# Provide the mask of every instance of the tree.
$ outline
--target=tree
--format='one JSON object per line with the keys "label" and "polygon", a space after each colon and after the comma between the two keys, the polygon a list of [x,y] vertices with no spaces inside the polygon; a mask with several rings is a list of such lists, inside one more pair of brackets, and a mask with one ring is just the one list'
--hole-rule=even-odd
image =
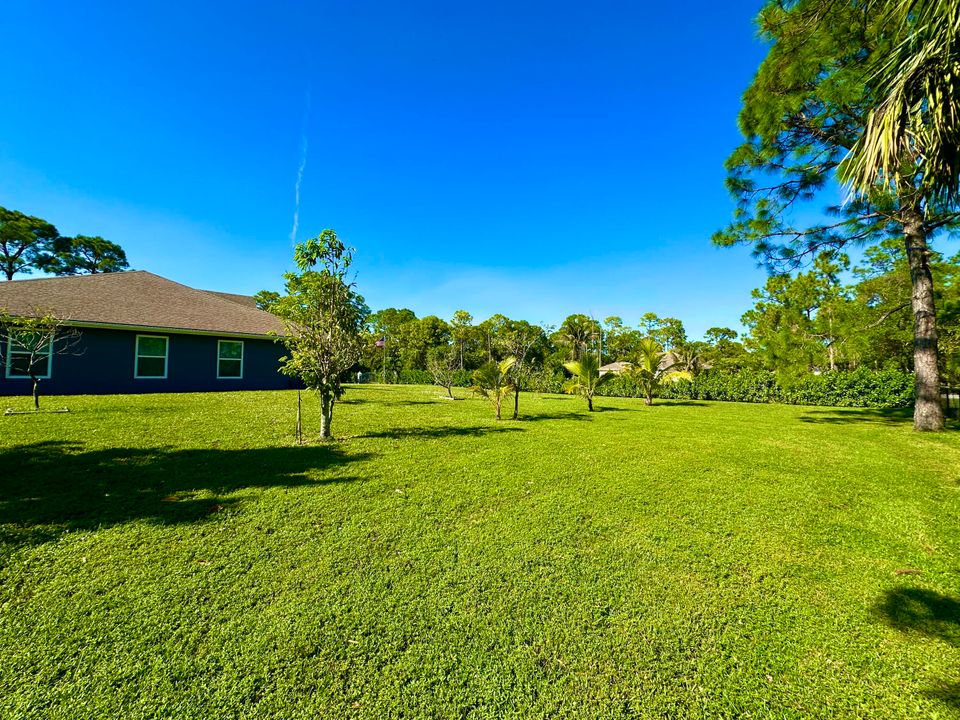
{"label": "tree", "polygon": [[48,376],[54,355],[75,354],[80,337],[80,331],[67,325],[48,311],[37,309],[32,316],[11,316],[0,308],[0,366],[8,366],[19,375],[28,376],[32,382],[32,393],[35,411],[40,409],[39,386],[42,379]]}
{"label": "tree", "polygon": [[458,369],[458,358],[454,349],[447,347],[437,347],[430,350],[428,358],[428,370],[432,376],[436,385],[445,388],[450,398],[454,399],[452,391]]}
{"label": "tree", "polygon": [[450,323],[451,334],[457,346],[459,357],[459,369],[464,369],[464,361],[465,347],[473,331],[473,318],[471,314],[464,310],[456,310]]}
{"label": "tree", "polygon": [[702,354],[706,365],[711,369],[736,372],[750,365],[751,359],[744,346],[738,339],[739,335],[735,330],[723,327],[711,327],[704,335],[706,346]]}
{"label": "tree", "polygon": [[406,370],[422,370],[428,367],[428,354],[431,349],[438,347],[445,347],[449,344],[450,334],[449,328],[445,321],[435,316],[427,316],[420,319],[414,319],[400,325],[396,332],[396,338],[399,351],[399,357],[402,368]]}
{"label": "tree", "polygon": [[294,254],[299,272],[284,274],[286,294],[272,304],[271,311],[283,320],[285,334],[280,338],[289,353],[282,360],[281,372],[301,378],[307,388],[317,392],[321,408],[321,438],[330,438],[334,404],[345,392],[340,379],[359,359],[362,348],[362,331],[369,312],[363,298],[355,292],[353,283],[347,281],[347,272],[352,261],[353,250],[345,246],[332,229],[326,229],[317,237],[298,244]]}
{"label": "tree", "polygon": [[840,166],[840,178],[859,194],[868,197],[880,184],[895,192],[903,157],[922,158],[921,189],[925,194],[956,202],[960,189],[960,5],[954,0],[874,0],[867,8],[879,16],[880,27],[898,40],[890,52],[872,55],[867,75],[874,103],[867,115],[864,130]]}
{"label": "tree", "polygon": [[613,373],[599,374],[599,360],[591,353],[584,353],[579,360],[565,363],[564,367],[575,376],[564,385],[564,391],[571,394],[576,394],[586,399],[589,412],[594,411],[593,398],[600,387],[614,377]]}
{"label": "tree", "polygon": [[127,269],[129,265],[124,251],[120,246],[97,236],[78,235],[74,237],[62,237],[53,242],[51,251],[38,260],[38,265],[42,270],[59,276],[115,272]]}
{"label": "tree", "polygon": [[46,221],[36,217],[26,215],[21,212],[0,207],[0,270],[8,282],[18,273],[29,274],[34,269],[38,269],[44,258],[50,256],[53,251],[53,244],[60,237],[56,227]]}
{"label": "tree", "polygon": [[713,237],[719,245],[751,244],[757,257],[772,269],[792,269],[825,250],[897,236],[903,238],[912,284],[912,307],[914,318],[915,430],[942,430],[943,416],[939,395],[936,318],[930,241],[938,231],[955,226],[960,218],[951,205],[929,190],[924,181],[924,160],[915,147],[897,157],[896,181],[891,189],[876,188],[845,203],[826,207],[826,219],[810,223],[806,204],[833,187],[839,164],[864,133],[869,112],[876,107],[869,67],[874,58],[883,58],[902,38],[889,33],[878,13],[863,10],[862,4],[850,1],[798,0],[770,0],[758,16],[762,36],[772,45],[744,99],[738,123],[746,140],[728,159],[728,186],[738,203],[733,223]]}
{"label": "tree", "polygon": [[661,318],[654,313],[645,313],[640,319],[640,327],[646,337],[651,337],[668,350],[681,346],[686,343],[686,332],[681,320],[671,317]]}
{"label": "tree", "polygon": [[254,295],[255,304],[257,308],[271,313],[273,305],[281,298],[281,295],[275,291],[261,290]]}
{"label": "tree", "polygon": [[569,349],[569,356],[572,361],[578,361],[586,351],[589,344],[597,338],[599,331],[599,325],[591,318],[582,314],[574,314],[567,317],[560,326],[554,335],[556,343]]}
{"label": "tree", "polygon": [[810,271],[792,276],[786,274],[771,276],[762,290],[754,290],[752,294],[757,301],[753,309],[743,315],[742,321],[750,330],[750,346],[759,352],[768,368],[789,375],[799,375],[824,369],[837,370],[841,349],[849,327],[845,320],[849,303],[847,292],[839,280],[839,273],[848,268],[849,260],[830,251],[818,256]]}
{"label": "tree", "polygon": [[637,384],[644,394],[646,405],[651,406],[657,390],[669,372],[673,369],[673,365],[665,363],[666,355],[662,347],[655,339],[647,337],[643,339],[639,344],[637,353],[626,372]]}
{"label": "tree", "polygon": [[671,350],[674,360],[675,367],[693,377],[699,375],[703,368],[703,354],[706,343],[696,342],[687,342],[681,345],[676,346]]}
{"label": "tree", "polygon": [[500,343],[500,334],[509,319],[504,315],[497,313],[492,316],[478,325],[478,329],[483,333],[487,354],[487,362],[491,362],[495,359],[495,355],[494,351]]}
{"label": "tree", "polygon": [[364,365],[372,369],[377,368],[382,375],[382,382],[387,383],[390,376],[399,371],[401,364],[401,329],[406,323],[417,320],[415,313],[409,309],[387,308],[370,315],[367,321],[367,331],[362,359]]}
{"label": "tree", "polygon": [[513,386],[510,371],[516,362],[516,358],[509,357],[497,362],[488,362],[473,372],[472,378],[474,383],[470,390],[490,400],[494,405],[497,420],[501,419],[502,400],[511,390]]}
{"label": "tree", "polygon": [[516,359],[511,372],[513,382],[514,398],[514,406],[512,419],[517,420],[519,415],[519,398],[521,390],[525,389],[529,381],[532,367],[529,356],[533,347],[544,338],[544,329],[525,321],[508,320],[504,325],[501,331],[501,342],[508,356]]}

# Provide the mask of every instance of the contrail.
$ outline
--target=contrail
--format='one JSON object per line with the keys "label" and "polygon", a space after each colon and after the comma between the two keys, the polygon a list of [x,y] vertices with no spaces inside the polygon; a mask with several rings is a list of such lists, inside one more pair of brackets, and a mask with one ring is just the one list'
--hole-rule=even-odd
{"label": "contrail", "polygon": [[292,229],[290,235],[291,244],[295,245],[299,222],[299,212],[301,193],[301,187],[308,156],[308,146],[307,129],[311,104],[311,93],[309,87],[306,94],[306,105],[304,113],[301,143],[301,153],[295,186],[295,207],[293,217]]}

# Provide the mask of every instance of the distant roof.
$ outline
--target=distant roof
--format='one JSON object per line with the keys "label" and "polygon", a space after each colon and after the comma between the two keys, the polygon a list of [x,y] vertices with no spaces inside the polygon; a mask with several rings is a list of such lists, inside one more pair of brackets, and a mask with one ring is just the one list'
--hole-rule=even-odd
{"label": "distant roof", "polygon": [[131,271],[78,276],[45,278],[0,282],[0,308],[13,315],[34,316],[38,311],[49,312],[60,319],[76,325],[110,326],[219,334],[264,336],[270,333],[282,333],[283,327],[278,318],[255,307],[253,299],[246,296],[197,290],[145,271]]}
{"label": "distant roof", "polygon": [[619,374],[633,366],[630,362],[620,361],[605,364],[599,368],[599,374],[601,375],[609,373]]}

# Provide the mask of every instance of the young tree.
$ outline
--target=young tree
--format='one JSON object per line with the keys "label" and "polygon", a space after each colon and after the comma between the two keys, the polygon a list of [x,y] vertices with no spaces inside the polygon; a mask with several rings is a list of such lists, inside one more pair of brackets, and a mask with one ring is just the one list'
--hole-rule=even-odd
{"label": "young tree", "polygon": [[516,358],[516,362],[511,370],[514,394],[514,405],[512,419],[517,420],[519,415],[519,398],[521,390],[525,389],[529,381],[532,367],[530,355],[534,346],[544,338],[544,329],[525,321],[508,320],[504,325],[501,334],[501,342],[508,356]]}
{"label": "young tree", "polygon": [[26,215],[18,211],[0,207],[0,270],[8,281],[12,280],[16,273],[30,274],[33,269],[38,269],[44,258],[52,255],[54,242],[60,237],[55,226],[39,218]]}
{"label": "young tree", "polygon": [[41,380],[49,375],[50,366],[55,355],[76,354],[80,336],[79,331],[66,325],[64,321],[54,317],[52,313],[38,309],[32,317],[12,316],[0,309],[0,366],[9,366],[16,374],[30,377],[35,411],[40,409],[39,388]]}
{"label": "young tree", "polygon": [[635,380],[644,394],[646,406],[652,405],[655,394],[662,382],[674,366],[665,362],[666,354],[660,344],[652,338],[644,338],[639,344],[637,354],[626,372]]}
{"label": "young tree", "polygon": [[512,380],[510,376],[510,370],[516,362],[516,358],[509,357],[499,362],[488,362],[473,372],[472,376],[474,384],[470,390],[490,400],[494,406],[497,420],[501,419],[502,400],[512,390]]}
{"label": "young tree", "polygon": [[864,134],[870,112],[876,107],[870,67],[874,60],[888,55],[905,38],[884,23],[884,18],[867,4],[845,0],[770,0],[758,16],[762,34],[772,45],[744,99],[739,122],[746,141],[728,158],[728,187],[739,202],[732,225],[713,236],[717,245],[752,244],[756,255],[772,268],[792,268],[826,249],[898,236],[903,238],[912,284],[912,306],[914,318],[915,430],[941,430],[944,424],[940,402],[936,319],[930,241],[939,230],[956,225],[959,217],[951,200],[935,193],[925,181],[925,159],[916,145],[901,146],[893,169],[893,186],[872,188],[865,194],[827,208],[828,219],[807,224],[810,212],[799,212],[807,202],[831,188],[841,161]]}
{"label": "young tree", "polygon": [[97,236],[78,235],[74,237],[61,237],[53,243],[52,252],[46,254],[38,262],[40,269],[58,276],[115,272],[127,269],[129,265],[124,251],[120,246]]}
{"label": "young tree", "polygon": [[283,320],[284,334],[281,339],[289,353],[282,360],[281,372],[301,378],[307,388],[317,392],[321,408],[321,438],[330,438],[334,404],[345,392],[340,379],[359,359],[362,348],[362,331],[369,311],[362,297],[355,292],[353,283],[347,281],[347,272],[352,261],[353,250],[345,246],[332,229],[326,229],[317,237],[297,245],[294,256],[299,272],[284,274],[286,294],[272,303],[271,311]]}
{"label": "young tree", "polygon": [[599,361],[593,353],[585,353],[576,361],[565,363],[564,367],[575,376],[564,385],[565,393],[581,395],[587,402],[589,412],[594,411],[593,400],[598,388],[615,376],[611,373],[607,373],[601,376],[599,372]]}
{"label": "young tree", "polygon": [[455,399],[452,390],[458,370],[458,360],[455,349],[448,347],[437,347],[431,349],[428,356],[428,370],[431,374],[435,384],[446,389],[450,399]]}

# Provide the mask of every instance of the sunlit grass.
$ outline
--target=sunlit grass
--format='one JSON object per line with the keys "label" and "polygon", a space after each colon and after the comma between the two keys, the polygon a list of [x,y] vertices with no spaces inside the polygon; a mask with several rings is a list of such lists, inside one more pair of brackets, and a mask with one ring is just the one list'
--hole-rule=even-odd
{"label": "sunlit grass", "polygon": [[[582,399],[556,396],[524,397],[521,421],[494,421],[491,405],[479,399],[443,400],[435,387],[352,388],[334,416],[335,445],[295,444],[295,392],[51,398],[43,402],[71,412],[0,416],[0,718],[664,717],[839,718],[952,717],[960,704],[960,432],[919,436],[901,416],[854,410],[708,403],[670,404],[600,398],[601,412],[588,414]],[[316,400],[304,396],[306,437],[318,427]],[[1,404],[27,408],[29,401],[7,398]]]}

